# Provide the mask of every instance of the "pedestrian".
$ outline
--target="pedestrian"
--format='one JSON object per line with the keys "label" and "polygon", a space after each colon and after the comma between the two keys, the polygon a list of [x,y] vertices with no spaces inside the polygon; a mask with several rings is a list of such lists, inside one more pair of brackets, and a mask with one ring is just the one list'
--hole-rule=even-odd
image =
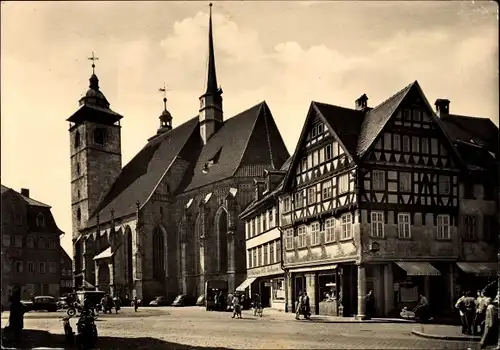
{"label": "pedestrian", "polygon": [[479,290],[477,291],[476,306],[476,312],[473,324],[473,335],[482,334],[484,330],[483,323],[485,316],[486,307],[485,302],[486,299],[483,292]]}
{"label": "pedestrian", "polygon": [[420,299],[419,303],[414,310],[415,315],[418,320],[422,321],[426,321],[430,319],[430,313],[428,301],[426,297],[422,294],[420,294]]}
{"label": "pedestrian", "polygon": [[372,290],[369,290],[368,294],[366,295],[364,300],[365,306],[365,315],[363,319],[366,320],[370,320],[372,317],[373,316],[375,307],[374,306],[374,298]]}
{"label": "pedestrian", "polygon": [[488,346],[492,345],[496,345],[497,341],[498,327],[497,311],[495,307],[491,302],[491,298],[486,298],[484,302],[486,306],[485,320],[484,325],[484,332],[482,338],[480,342],[480,348],[484,349]]}
{"label": "pedestrian", "polygon": [[242,318],[241,311],[241,307],[239,299],[237,294],[235,293],[233,298],[232,301],[233,309],[233,313],[232,318],[235,318],[235,316],[240,319]]}
{"label": "pedestrian", "polygon": [[134,307],[134,311],[137,312],[138,310],[139,302],[137,296],[134,296],[133,303]]}
{"label": "pedestrian", "polygon": [[302,310],[302,299],[303,293],[300,291],[297,298],[296,305],[296,317],[295,317],[298,321],[300,318],[300,314]]}
{"label": "pedestrian", "polygon": [[463,306],[463,300],[465,297],[465,293],[461,293],[461,295],[457,301],[455,305],[455,306],[459,311],[461,324],[462,326],[462,334],[466,334],[467,332],[467,324],[464,311],[465,311],[464,307]]}
{"label": "pedestrian", "polygon": [[308,296],[306,291],[304,291],[302,297],[301,305],[303,316],[304,314],[305,319],[310,319],[310,314],[311,316],[310,309],[310,300]]}
{"label": "pedestrian", "polygon": [[463,312],[465,317],[466,327],[466,334],[471,335],[473,334],[473,324],[476,311],[476,302],[475,298],[472,297],[470,291],[465,292],[465,296],[460,302],[459,308],[464,311]]}
{"label": "pedestrian", "polygon": [[25,306],[21,302],[21,290],[19,287],[15,287],[12,292],[10,300],[9,330],[10,330],[14,340],[16,341],[21,339],[22,333],[24,326],[24,313],[27,311]]}

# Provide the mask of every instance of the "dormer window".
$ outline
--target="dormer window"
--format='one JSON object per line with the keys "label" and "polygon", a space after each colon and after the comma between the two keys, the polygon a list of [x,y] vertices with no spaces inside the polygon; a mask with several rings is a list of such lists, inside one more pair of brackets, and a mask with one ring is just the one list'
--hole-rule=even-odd
{"label": "dormer window", "polygon": [[221,154],[222,148],[222,146],[215,154],[215,155],[206,162],[203,167],[202,172],[204,173],[208,173],[209,169],[214,165],[218,163]]}
{"label": "dormer window", "polygon": [[99,129],[95,129],[93,134],[94,138],[94,142],[95,144],[104,145],[104,129],[98,128]]}
{"label": "dormer window", "polygon": [[45,227],[45,216],[41,213],[37,215],[36,223],[38,228],[42,228]]}

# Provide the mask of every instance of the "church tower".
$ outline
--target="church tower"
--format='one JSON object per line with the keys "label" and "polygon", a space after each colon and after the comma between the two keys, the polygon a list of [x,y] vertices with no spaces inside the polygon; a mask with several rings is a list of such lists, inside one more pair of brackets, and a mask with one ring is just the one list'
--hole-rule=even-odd
{"label": "church tower", "polygon": [[84,227],[91,214],[96,210],[100,200],[110,187],[119,174],[122,167],[121,144],[121,131],[120,120],[122,116],[111,110],[109,103],[99,88],[99,80],[95,73],[95,58],[93,54],[89,59],[93,61],[92,67],[93,71],[88,91],[79,101],[80,107],[71,117],[66,120],[70,122],[69,133],[70,137],[71,183],[72,223],[73,240],[78,238],[80,228]]}
{"label": "church tower", "polygon": [[209,138],[219,130],[223,123],[222,94],[222,89],[217,84],[213,39],[212,24],[212,4],[210,4],[209,25],[209,49],[207,86],[206,91],[200,98],[200,105],[199,116],[201,137],[205,145]]}

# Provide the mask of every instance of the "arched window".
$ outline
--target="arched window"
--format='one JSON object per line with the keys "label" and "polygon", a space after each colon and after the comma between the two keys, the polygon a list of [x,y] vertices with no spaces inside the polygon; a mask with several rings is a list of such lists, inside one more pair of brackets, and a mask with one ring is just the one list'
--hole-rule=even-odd
{"label": "arched window", "polygon": [[154,231],[153,236],[153,277],[156,279],[165,279],[165,251],[164,247],[165,239],[163,232],[158,226]]}
{"label": "arched window", "polygon": [[94,138],[94,142],[95,144],[104,145],[104,141],[105,135],[104,129],[100,128],[96,128],[98,129],[95,129],[93,134]]}
{"label": "arched window", "polygon": [[199,214],[195,222],[194,232],[195,230],[194,245],[194,250],[193,254],[194,258],[194,273],[197,274],[203,273],[204,257],[204,252],[202,247],[200,243],[201,237],[201,218]]}
{"label": "arched window", "polygon": [[45,227],[45,218],[44,214],[40,213],[38,213],[36,221],[37,227],[41,228]]}
{"label": "arched window", "polygon": [[226,210],[224,208],[220,208],[215,218],[216,236],[216,243],[218,263],[218,267],[221,273],[226,273],[228,266],[227,241],[227,237],[228,219]]}
{"label": "arched window", "polygon": [[79,131],[76,131],[74,138],[74,147],[77,148],[80,146],[80,135]]}
{"label": "arched window", "polygon": [[127,281],[130,285],[133,281],[133,272],[132,239],[132,234],[131,230],[129,226],[127,226],[125,230],[125,235],[124,239],[125,243],[126,263],[126,271]]}
{"label": "arched window", "polygon": [[76,217],[77,215],[77,220],[80,221],[81,221],[81,210],[79,207],[77,210]]}

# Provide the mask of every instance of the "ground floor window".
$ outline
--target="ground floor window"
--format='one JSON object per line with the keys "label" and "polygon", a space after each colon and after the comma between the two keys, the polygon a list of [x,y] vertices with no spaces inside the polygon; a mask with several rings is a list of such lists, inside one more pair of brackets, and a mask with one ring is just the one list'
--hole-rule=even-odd
{"label": "ground floor window", "polygon": [[285,300],[285,282],[284,278],[276,278],[272,280],[273,290],[272,299],[275,300]]}

